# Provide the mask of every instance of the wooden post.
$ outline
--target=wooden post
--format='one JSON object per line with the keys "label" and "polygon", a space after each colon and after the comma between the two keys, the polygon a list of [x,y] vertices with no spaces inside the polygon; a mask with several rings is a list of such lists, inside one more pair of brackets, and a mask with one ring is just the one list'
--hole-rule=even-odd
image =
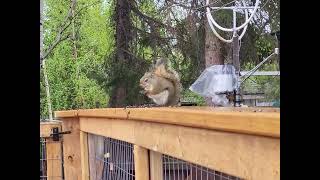
{"label": "wooden post", "polygon": [[54,141],[51,139],[47,139],[46,146],[47,165],[47,179],[49,180],[53,180],[62,178],[62,159],[61,142],[59,141]]}
{"label": "wooden post", "polygon": [[71,131],[71,134],[67,134],[63,135],[63,148],[64,164],[64,168],[65,180],[82,180],[81,161],[81,150],[80,139],[79,120],[76,116],[75,118],[63,118],[62,129],[64,131]]}
{"label": "wooden post", "polygon": [[135,145],[134,146],[134,154],[135,172],[135,179],[140,180],[149,180],[149,165],[148,150],[142,147]]}
{"label": "wooden post", "polygon": [[162,155],[161,153],[150,150],[150,179],[153,180],[163,180],[163,162]]}
{"label": "wooden post", "polygon": [[90,180],[89,166],[88,147],[88,134],[86,132],[80,131],[80,135],[81,151],[81,158],[82,176],[82,180]]}
{"label": "wooden post", "polygon": [[61,123],[59,122],[41,122],[40,125],[40,137],[45,138],[51,138],[52,128],[56,128],[58,127],[60,132],[61,128]]}
{"label": "wooden post", "polygon": [[61,179],[62,177],[62,156],[61,141],[53,141],[51,137],[50,136],[52,127],[53,128],[54,128],[58,127],[60,131],[61,129],[61,124],[58,122],[41,122],[40,125],[40,137],[45,138],[46,140],[46,153],[47,165],[46,163],[47,170],[46,172],[48,180]]}

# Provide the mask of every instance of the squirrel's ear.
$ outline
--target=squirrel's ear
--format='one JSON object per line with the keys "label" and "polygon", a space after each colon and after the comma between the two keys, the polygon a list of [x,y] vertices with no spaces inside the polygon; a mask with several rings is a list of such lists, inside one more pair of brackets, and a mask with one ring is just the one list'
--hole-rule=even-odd
{"label": "squirrel's ear", "polygon": [[153,59],[152,64],[152,66],[155,66],[157,61],[155,60],[157,59]]}
{"label": "squirrel's ear", "polygon": [[156,61],[155,66],[157,67],[161,65],[166,65],[166,59],[164,58],[158,58]]}
{"label": "squirrel's ear", "polygon": [[150,70],[151,70],[155,69],[158,65],[157,64],[157,59],[153,59],[152,63],[152,67],[151,65]]}

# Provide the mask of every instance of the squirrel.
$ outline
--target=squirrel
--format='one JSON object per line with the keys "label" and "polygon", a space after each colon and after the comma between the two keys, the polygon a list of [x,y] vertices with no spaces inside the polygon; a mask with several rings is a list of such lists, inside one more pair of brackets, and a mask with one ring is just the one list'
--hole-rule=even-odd
{"label": "squirrel", "polygon": [[182,86],[180,82],[180,78],[177,72],[173,69],[169,69],[167,65],[167,61],[163,58],[158,58],[152,68],[147,72],[144,75],[140,80],[140,87],[144,88],[144,93],[148,98],[152,99],[155,104],[162,106],[175,106],[180,104],[180,100],[182,88]]}

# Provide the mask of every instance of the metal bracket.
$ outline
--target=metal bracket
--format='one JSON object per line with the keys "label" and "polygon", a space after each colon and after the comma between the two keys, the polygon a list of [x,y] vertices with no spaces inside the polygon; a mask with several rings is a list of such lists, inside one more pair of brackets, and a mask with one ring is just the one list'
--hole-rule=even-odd
{"label": "metal bracket", "polygon": [[240,90],[238,89],[234,91],[234,107],[241,107],[242,98],[240,97],[242,97],[240,93]]}
{"label": "metal bracket", "polygon": [[215,94],[220,95],[225,94],[227,98],[228,98],[230,102],[233,101],[234,107],[241,107],[241,102],[243,102],[242,95],[240,94],[240,90],[238,89],[233,90],[235,91],[230,92],[226,91],[226,92],[217,93]]}
{"label": "metal bracket", "polygon": [[53,132],[49,135],[53,138],[53,141],[59,141],[60,139],[60,135],[65,134],[70,134],[71,132],[72,131],[67,131],[59,132],[59,128],[57,127],[55,127],[51,129],[52,131]]}

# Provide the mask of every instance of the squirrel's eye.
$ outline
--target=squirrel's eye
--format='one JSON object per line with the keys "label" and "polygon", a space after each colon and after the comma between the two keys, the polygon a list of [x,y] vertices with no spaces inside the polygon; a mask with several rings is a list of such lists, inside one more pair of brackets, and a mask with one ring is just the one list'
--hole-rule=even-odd
{"label": "squirrel's eye", "polygon": [[148,82],[148,79],[145,79],[144,82]]}

